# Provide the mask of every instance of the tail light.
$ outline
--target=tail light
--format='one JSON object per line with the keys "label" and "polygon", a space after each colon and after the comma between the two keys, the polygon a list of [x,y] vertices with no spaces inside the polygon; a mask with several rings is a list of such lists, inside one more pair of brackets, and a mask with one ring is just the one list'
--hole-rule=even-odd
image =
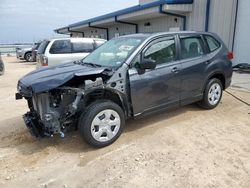
{"label": "tail light", "polygon": [[48,59],[45,55],[43,58],[42,65],[43,66],[48,66]]}
{"label": "tail light", "polygon": [[233,58],[233,52],[228,52],[227,54],[227,58],[230,60],[234,59]]}

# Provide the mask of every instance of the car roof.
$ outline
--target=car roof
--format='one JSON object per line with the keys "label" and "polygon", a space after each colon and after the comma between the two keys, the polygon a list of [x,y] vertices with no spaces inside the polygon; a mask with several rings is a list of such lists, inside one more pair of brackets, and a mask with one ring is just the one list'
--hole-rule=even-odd
{"label": "car roof", "polygon": [[185,34],[210,34],[210,35],[214,33],[207,32],[191,31],[177,31],[175,32],[165,32],[149,33],[143,33],[133,34],[121,36],[122,37],[143,37],[148,38],[167,35]]}
{"label": "car roof", "polygon": [[66,37],[62,38],[59,38],[45,39],[42,41],[50,41],[65,40],[70,40],[68,39],[72,40],[72,39],[77,41],[77,40],[92,41],[94,40],[99,41],[107,41],[105,39],[97,38],[91,38],[77,37]]}

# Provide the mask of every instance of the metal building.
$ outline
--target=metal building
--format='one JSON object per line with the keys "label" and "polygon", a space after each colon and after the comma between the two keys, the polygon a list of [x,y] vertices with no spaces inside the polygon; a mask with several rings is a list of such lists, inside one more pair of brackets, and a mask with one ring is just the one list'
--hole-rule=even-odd
{"label": "metal building", "polygon": [[[55,32],[62,34],[69,34],[75,37],[96,37],[108,39],[119,36],[135,33],[170,31],[187,30],[208,31],[217,33],[223,40],[229,48],[235,52],[235,58],[237,62],[244,63],[250,56],[242,42],[247,44],[246,39],[250,42],[250,35],[248,34],[250,31],[250,20],[249,15],[250,1],[244,0],[139,0],[139,5],[131,7],[118,11],[101,16],[75,23],[55,30]],[[246,11],[238,11],[239,8]],[[240,36],[246,36],[245,40]],[[242,50],[245,51],[242,56]],[[248,24],[244,23],[247,21]]]}

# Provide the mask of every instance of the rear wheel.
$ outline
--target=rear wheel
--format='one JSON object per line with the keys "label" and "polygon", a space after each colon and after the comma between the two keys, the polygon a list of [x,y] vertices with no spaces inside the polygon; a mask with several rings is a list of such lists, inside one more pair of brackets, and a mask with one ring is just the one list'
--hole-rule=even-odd
{"label": "rear wheel", "polygon": [[209,80],[207,84],[204,92],[202,102],[201,100],[198,104],[202,107],[206,109],[212,109],[216,107],[219,103],[222,97],[223,91],[223,87],[221,81],[218,79],[214,78],[210,80]]}
{"label": "rear wheel", "polygon": [[78,125],[80,133],[84,140],[91,145],[97,147],[104,147],[111,144],[120,136],[122,131],[125,124],[125,118],[124,113],[120,106],[115,103],[111,101],[106,100],[104,101],[98,101],[92,104],[86,109],[85,113],[82,114],[79,120]]}
{"label": "rear wheel", "polygon": [[33,53],[29,52],[25,54],[25,60],[28,62],[32,62],[32,54]]}

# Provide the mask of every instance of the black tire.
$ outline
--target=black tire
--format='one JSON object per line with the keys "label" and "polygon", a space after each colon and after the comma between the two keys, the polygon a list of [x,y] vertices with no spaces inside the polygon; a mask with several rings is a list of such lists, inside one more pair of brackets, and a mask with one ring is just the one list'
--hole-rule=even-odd
{"label": "black tire", "polygon": [[[215,109],[213,108],[217,107],[221,100],[223,93],[223,88],[222,84],[220,80],[216,78],[212,78],[214,79],[210,79],[207,83],[204,91],[203,98],[199,103],[198,101],[199,106],[200,106],[205,109]],[[219,101],[214,104],[211,104],[211,102],[209,102],[209,92],[211,88],[214,84],[218,84],[220,86],[220,90],[221,92],[220,96],[218,100]]]}
{"label": "black tire", "polygon": [[5,71],[5,69],[4,64],[0,62],[0,75],[3,75]]}
{"label": "black tire", "polygon": [[27,62],[32,62],[32,53],[31,52],[27,52],[25,55],[25,57],[24,57]]}
{"label": "black tire", "polygon": [[[78,128],[80,132],[81,137],[90,145],[98,148],[107,146],[111,144],[119,138],[125,125],[125,116],[123,111],[121,107],[115,103],[111,101],[107,100],[99,100],[89,105],[86,109],[81,115],[78,122]],[[111,139],[107,141],[103,142],[101,142],[95,139],[92,135],[91,131],[91,126],[92,122],[98,113],[102,112],[103,110],[107,110],[110,109],[114,111],[119,115],[120,119],[120,127],[118,131],[115,136]]]}

